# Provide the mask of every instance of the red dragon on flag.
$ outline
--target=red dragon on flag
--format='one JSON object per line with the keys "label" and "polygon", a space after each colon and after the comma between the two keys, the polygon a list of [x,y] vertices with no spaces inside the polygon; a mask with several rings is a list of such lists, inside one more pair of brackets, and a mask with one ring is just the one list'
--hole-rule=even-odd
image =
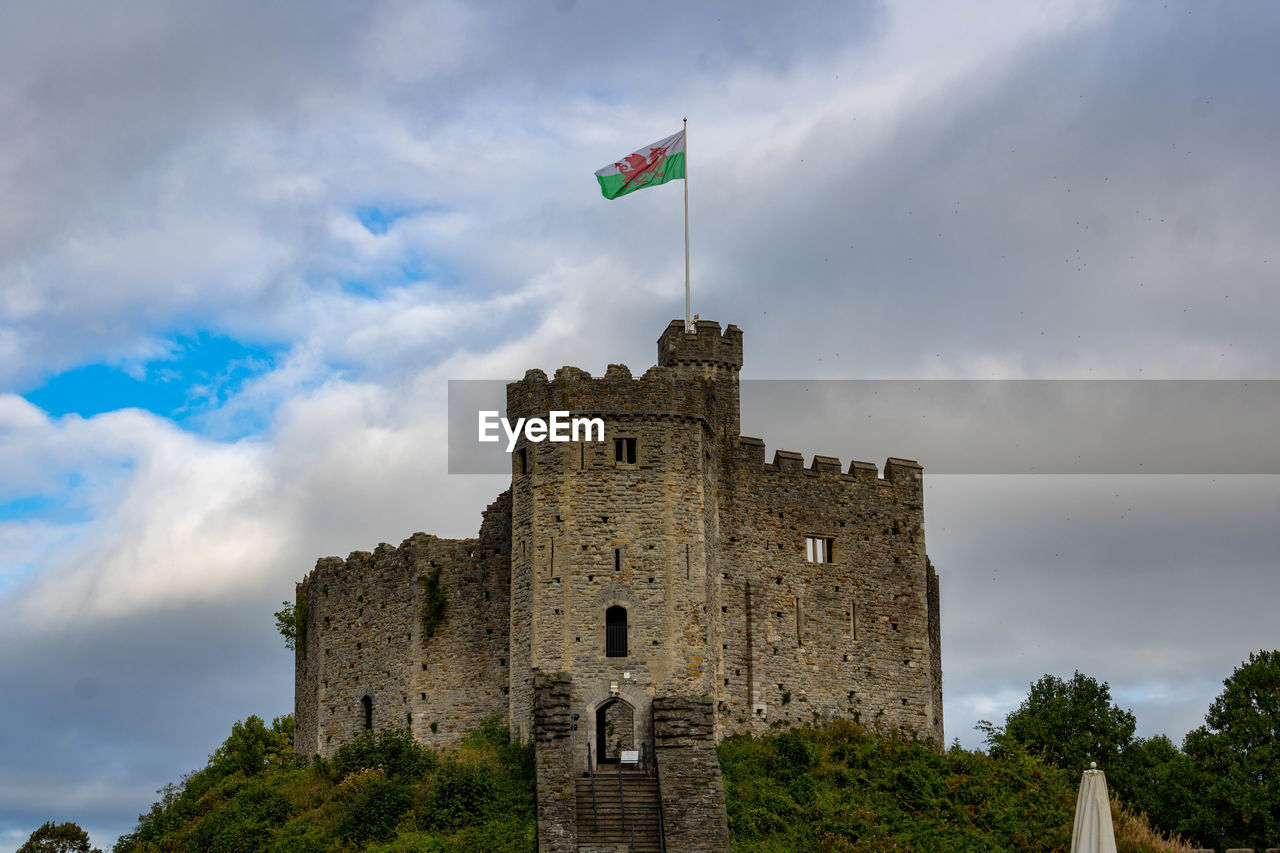
{"label": "red dragon on flag", "polygon": [[685,141],[684,130],[630,154],[596,172],[604,197],[612,199],[644,187],[657,185],[685,177]]}

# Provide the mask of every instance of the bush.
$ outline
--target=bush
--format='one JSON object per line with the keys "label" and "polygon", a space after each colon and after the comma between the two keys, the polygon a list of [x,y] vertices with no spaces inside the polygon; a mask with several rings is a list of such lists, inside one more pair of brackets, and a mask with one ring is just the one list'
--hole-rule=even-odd
{"label": "bush", "polygon": [[495,788],[490,768],[478,764],[449,761],[441,767],[434,784],[424,798],[418,810],[419,823],[427,828],[451,830],[480,823],[486,818],[495,799]]}
{"label": "bush", "polygon": [[389,778],[420,777],[434,768],[438,760],[431,750],[416,741],[408,730],[390,729],[376,733],[366,732],[339,748],[329,763],[339,780],[359,771],[381,767]]}
{"label": "bush", "polygon": [[409,809],[414,798],[408,780],[388,778],[380,768],[356,773],[344,780],[340,800],[343,805],[344,815],[338,827],[338,836],[345,841],[365,842],[386,840],[395,834],[397,825]]}

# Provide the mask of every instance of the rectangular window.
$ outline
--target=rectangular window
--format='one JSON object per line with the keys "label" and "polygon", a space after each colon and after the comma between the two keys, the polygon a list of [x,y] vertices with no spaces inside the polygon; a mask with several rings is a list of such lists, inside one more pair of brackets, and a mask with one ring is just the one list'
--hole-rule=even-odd
{"label": "rectangular window", "polygon": [[636,464],[637,456],[637,439],[633,437],[631,438],[614,438],[615,456],[615,463],[631,465]]}
{"label": "rectangular window", "polygon": [[622,566],[622,548],[614,548],[614,571],[620,571]]}
{"label": "rectangular window", "polygon": [[829,563],[834,561],[834,539],[827,537],[806,537],[806,561],[812,563]]}
{"label": "rectangular window", "polygon": [[521,448],[516,451],[516,456],[517,470],[519,475],[525,475],[528,473],[527,458],[527,448]]}

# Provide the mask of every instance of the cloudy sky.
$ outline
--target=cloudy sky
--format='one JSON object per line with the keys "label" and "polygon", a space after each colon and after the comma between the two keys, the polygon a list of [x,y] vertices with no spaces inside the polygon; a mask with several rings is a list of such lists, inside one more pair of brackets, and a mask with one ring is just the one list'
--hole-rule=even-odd
{"label": "cloudy sky", "polygon": [[[1279,379],[1280,163],[1280,6],[1268,2],[1141,2],[833,3],[613,4],[541,0],[527,3],[10,3],[0,6],[0,850],[14,848],[43,820],[78,820],[105,846],[153,802],[155,788],[202,764],[237,719],[292,710],[292,663],[270,616],[317,557],[398,542],[414,531],[471,536],[502,478],[445,474],[446,380],[519,377],[527,367],[651,365],[659,332],[683,311],[680,187],[666,186],[607,203],[591,172],[689,121],[694,311],[745,330],[747,379]],[[1232,473],[935,474],[925,449],[860,440],[858,425],[819,424],[800,407],[787,418],[747,398],[743,429],[776,447],[880,462],[891,453],[925,464],[927,545],[942,578],[946,736],[976,747],[975,719],[1001,719],[1042,673],[1094,675],[1138,716],[1140,733],[1180,736],[1200,722],[1222,679],[1253,650],[1278,646],[1280,476]]]}

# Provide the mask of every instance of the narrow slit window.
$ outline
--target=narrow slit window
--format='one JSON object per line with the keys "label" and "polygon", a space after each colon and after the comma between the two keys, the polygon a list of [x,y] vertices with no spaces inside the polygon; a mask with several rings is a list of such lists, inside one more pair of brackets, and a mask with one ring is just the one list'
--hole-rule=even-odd
{"label": "narrow slit window", "polygon": [[812,563],[828,563],[833,562],[834,548],[834,539],[827,537],[806,537],[806,561]]}
{"label": "narrow slit window", "polygon": [[517,470],[519,475],[526,475],[528,472],[527,448],[519,448],[516,452],[516,456]]}
{"label": "narrow slit window", "polygon": [[626,657],[628,653],[627,620],[627,613],[624,607],[616,605],[606,609],[606,657]]}
{"label": "narrow slit window", "polygon": [[555,578],[555,553],[554,540],[548,540],[548,577]]}
{"label": "narrow slit window", "polygon": [[373,701],[369,695],[364,695],[361,700],[364,716],[364,730],[373,730]]}
{"label": "narrow slit window", "polygon": [[614,438],[615,456],[615,463],[622,464],[636,464],[637,454],[637,439],[633,437],[629,438]]}
{"label": "narrow slit window", "polygon": [[622,548],[614,548],[614,571],[620,571],[622,566]]}

